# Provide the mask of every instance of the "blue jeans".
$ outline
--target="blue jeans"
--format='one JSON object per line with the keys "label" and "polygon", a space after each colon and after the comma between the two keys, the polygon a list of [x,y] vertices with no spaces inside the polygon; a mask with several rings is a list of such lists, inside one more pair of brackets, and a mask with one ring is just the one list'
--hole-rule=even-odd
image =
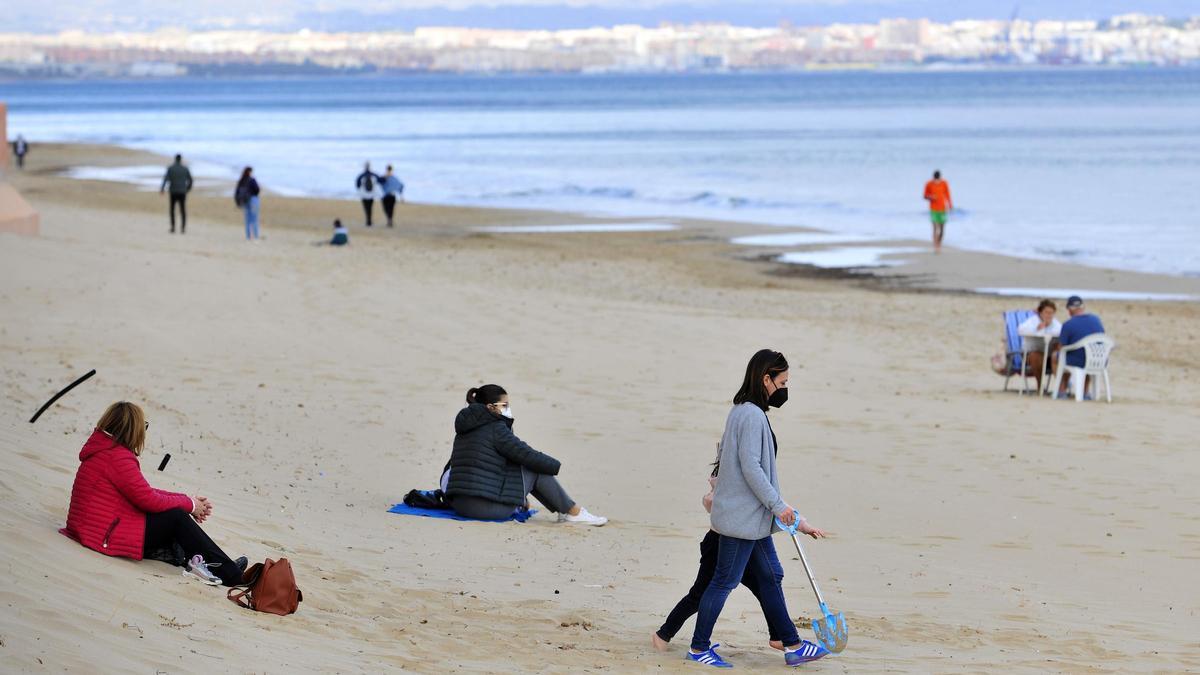
{"label": "blue jeans", "polygon": [[245,218],[246,239],[256,239],[259,237],[258,221],[259,209],[259,196],[251,196],[243,207]]}
{"label": "blue jeans", "polygon": [[730,592],[741,583],[744,575],[753,578],[759,589],[759,598],[762,610],[770,625],[780,629],[779,639],[787,646],[794,646],[801,641],[788,612],[782,588],[783,571],[770,536],[757,540],[746,540],[720,535],[715,572],[701,599],[691,646],[694,651],[709,650],[711,635],[716,621]]}

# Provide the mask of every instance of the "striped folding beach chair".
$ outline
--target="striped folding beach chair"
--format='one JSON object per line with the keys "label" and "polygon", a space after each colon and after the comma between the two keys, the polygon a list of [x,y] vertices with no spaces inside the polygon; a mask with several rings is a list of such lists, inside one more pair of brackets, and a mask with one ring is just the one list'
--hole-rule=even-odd
{"label": "striped folding beach chair", "polygon": [[1027,378],[1036,374],[1026,372],[1027,357],[1023,349],[1023,341],[1018,332],[1020,324],[1036,313],[1030,309],[1005,311],[1003,315],[1006,343],[1005,368],[1003,373],[1005,377],[1004,390],[1007,391],[1011,377],[1015,375],[1020,376],[1022,381],[1022,392],[1028,392]]}

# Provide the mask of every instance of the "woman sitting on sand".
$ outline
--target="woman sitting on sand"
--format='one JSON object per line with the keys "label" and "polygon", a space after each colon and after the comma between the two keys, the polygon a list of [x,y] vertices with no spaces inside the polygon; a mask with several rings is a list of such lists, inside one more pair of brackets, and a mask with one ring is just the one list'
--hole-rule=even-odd
{"label": "woman sitting on sand", "polygon": [[74,481],[66,527],[60,532],[105,555],[141,560],[152,552],[179,546],[187,558],[184,573],[211,585],[223,584],[231,586],[240,582],[248,560],[244,556],[233,562],[198,526],[213,512],[208,498],[164,491],[151,487],[141,473],[139,459],[149,425],[141,408],[133,403],[121,401],[109,406],[79,454],[80,465]]}
{"label": "woman sitting on sand", "polygon": [[1061,334],[1062,325],[1056,318],[1056,304],[1048,299],[1043,299],[1038,305],[1035,314],[1029,317],[1018,326],[1018,335],[1022,338],[1023,348],[1028,354],[1028,362],[1026,372],[1035,375],[1039,391],[1041,392],[1043,363],[1047,355],[1047,347],[1050,347],[1047,372],[1053,374],[1056,369],[1058,349],[1060,346],[1055,339]]}
{"label": "woman sitting on sand", "polygon": [[817,644],[801,640],[788,613],[781,583],[784,575],[770,535],[778,529],[774,522],[776,518],[786,526],[798,523],[797,531],[818,539],[826,534],[808,523],[780,496],[775,458],[777,451],[776,439],[767,416],[768,407],[781,407],[787,401],[789,366],[784,354],[763,348],[748,363],[743,383],[733,399],[734,405],[727,418],[719,456],[720,470],[714,490],[711,514],[711,527],[719,536],[712,579],[699,600],[698,614],[690,650],[685,654],[689,660],[716,667],[733,667],[717,654],[710,640],[715,623],[730,592],[748,575],[754,577],[761,606],[770,626],[780,631],[778,638],[783,642],[786,665],[795,666],[824,657],[830,652]]}
{"label": "woman sitting on sand", "polygon": [[463,517],[490,520],[508,519],[515,510],[527,506],[527,496],[531,494],[551,511],[559,514],[559,522],[603,526],[608,520],[590,513],[572,500],[555,478],[561,466],[559,461],[534,449],[513,434],[511,428],[514,421],[507,393],[500,385],[490,384],[468,390],[466,397],[467,406],[458,413],[455,420],[456,433],[450,463],[446,493],[453,510]]}

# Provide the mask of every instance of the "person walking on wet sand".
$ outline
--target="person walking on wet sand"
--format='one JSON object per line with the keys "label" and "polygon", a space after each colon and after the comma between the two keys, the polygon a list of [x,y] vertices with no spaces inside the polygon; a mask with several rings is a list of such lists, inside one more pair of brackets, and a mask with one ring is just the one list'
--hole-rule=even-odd
{"label": "person walking on wet sand", "polygon": [[16,156],[18,169],[23,169],[24,159],[29,149],[29,145],[22,135],[18,134],[17,138],[12,144],[14,155]]}
{"label": "person walking on wet sand", "polygon": [[364,166],[364,170],[356,177],[356,188],[362,203],[365,215],[365,226],[372,227],[373,206],[375,199],[380,193],[381,177],[371,171],[369,161]]}
{"label": "person walking on wet sand", "polygon": [[252,175],[252,167],[246,166],[242,173],[235,190],[235,203],[244,213],[246,240],[251,241],[259,241],[259,232],[260,188],[258,183]]}
{"label": "person walking on wet sand", "polygon": [[383,192],[382,203],[382,207],[387,220],[387,227],[394,227],[394,211],[397,200],[403,202],[404,183],[394,174],[392,165],[387,165],[385,174],[380,180],[380,185]]}
{"label": "person walking on wet sand", "polygon": [[932,180],[926,183],[924,191],[924,199],[929,202],[930,215],[933,231],[933,242],[935,254],[940,252],[948,212],[953,208],[948,183],[942,179],[940,171],[934,171]]}
{"label": "person walking on wet sand", "polygon": [[176,153],[174,161],[167,169],[160,186],[160,195],[169,187],[170,234],[175,232],[175,208],[178,203],[180,218],[180,234],[186,233],[186,209],[185,205],[186,197],[193,185],[193,180],[189,170],[182,162],[182,156]]}

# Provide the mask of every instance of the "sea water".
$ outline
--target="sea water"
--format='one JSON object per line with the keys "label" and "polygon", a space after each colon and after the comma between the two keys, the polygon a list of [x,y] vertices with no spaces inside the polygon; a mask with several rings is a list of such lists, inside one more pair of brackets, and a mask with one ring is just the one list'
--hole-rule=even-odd
{"label": "sea water", "polygon": [[558,209],[632,217],[704,217],[825,230],[867,238],[928,238],[929,226],[921,188],[936,168],[950,181],[955,206],[945,240],[956,247],[1170,274],[1200,275],[1200,69],[1031,70],[649,75],[373,76],[282,79],[195,79],[0,83],[0,98],[10,104],[9,134],[23,133],[32,143],[58,141],[112,142],[226,167],[229,175],[250,164],[263,187],[278,193],[355,198],[354,179],[367,159],[378,172],[390,162],[407,185],[407,199],[435,203]]}

